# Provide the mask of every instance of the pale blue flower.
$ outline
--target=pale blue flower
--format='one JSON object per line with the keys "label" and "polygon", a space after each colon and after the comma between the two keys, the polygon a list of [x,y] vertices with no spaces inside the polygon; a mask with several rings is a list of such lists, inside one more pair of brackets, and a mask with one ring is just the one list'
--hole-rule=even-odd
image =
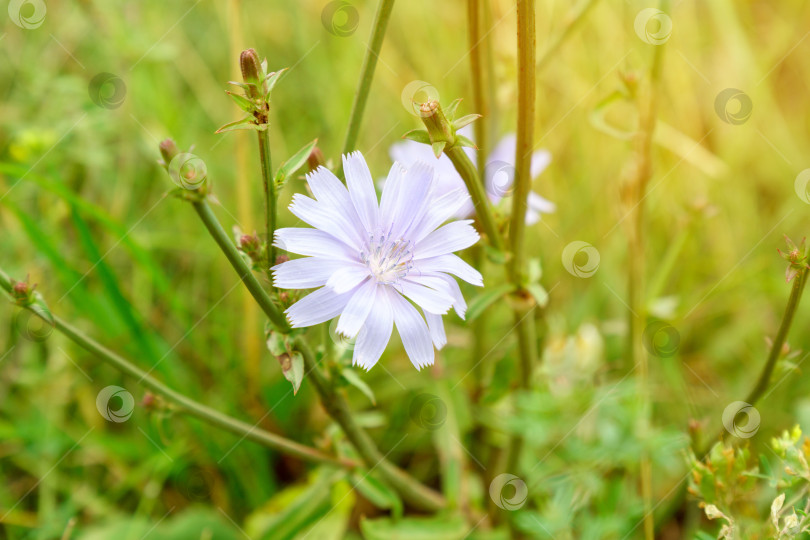
{"label": "pale blue flower", "polygon": [[[437,160],[430,146],[410,140],[396,142],[390,149],[391,158],[407,167],[411,164],[420,161],[432,163],[437,175],[437,193],[458,189],[467,190],[464,182],[447,156],[442,154]],[[487,157],[485,176],[487,194],[492,203],[496,205],[511,192],[514,181],[514,161],[516,150],[516,138],[513,133],[502,138]],[[526,223],[532,225],[540,221],[542,213],[550,213],[555,211],[556,205],[532,191],[528,194]],[[530,174],[533,179],[546,169],[552,159],[548,150],[537,150],[532,156]],[[465,218],[472,216],[474,208],[472,202],[468,202],[462,206],[454,217]],[[473,162],[476,163],[476,150],[465,146],[464,150]],[[469,138],[472,131],[466,128],[459,131]]]}
{"label": "pale blue flower", "polygon": [[315,228],[284,228],[276,231],[275,246],[308,257],[285,262],[272,268],[275,287],[296,289],[320,288],[301,299],[285,312],[293,327],[308,327],[339,317],[336,332],[356,339],[352,362],[368,370],[379,360],[396,326],[408,356],[417,369],[434,363],[434,346],[439,349],[447,343],[442,318],[452,307],[463,318],[467,306],[454,276],[477,286],[484,285],[481,274],[453,253],[472,245],[480,238],[469,220],[446,223],[470,197],[465,190],[449,190],[437,195],[433,167],[424,163],[413,164],[406,170],[396,162],[389,171],[379,204],[370,172],[362,155],[356,152],[343,157],[346,186],[326,168],[321,167],[307,176],[308,185],[315,199],[296,193],[289,208],[293,214]]}

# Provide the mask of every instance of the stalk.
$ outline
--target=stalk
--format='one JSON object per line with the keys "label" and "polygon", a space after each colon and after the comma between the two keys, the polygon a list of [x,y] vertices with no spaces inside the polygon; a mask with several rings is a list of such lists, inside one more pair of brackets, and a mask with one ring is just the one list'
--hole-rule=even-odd
{"label": "stalk", "polygon": [[363,62],[360,79],[355,95],[343,150],[344,154],[351,152],[355,147],[364,111],[387,26],[393,6],[395,0],[380,0],[374,19],[370,41]]}
{"label": "stalk", "polygon": [[478,148],[476,168],[480,171],[481,180],[484,181],[485,166],[489,148],[487,127],[488,113],[486,100],[484,94],[484,85],[482,47],[483,38],[481,34],[481,0],[468,0],[468,16],[471,74],[473,102],[475,112],[483,117],[474,123],[475,141]]}
{"label": "stalk", "polygon": [[[234,418],[202,404],[162,383],[123,357],[111,351],[59,317],[53,316],[55,328],[72,341],[104,362],[125,374],[137,379],[145,386],[168,401],[178,406],[181,411],[219,428],[273,449],[310,461],[353,468],[358,464],[350,459],[335,457]],[[0,287],[8,293],[11,293],[11,283],[8,276],[0,269]],[[28,309],[41,318],[40,312]]]}
{"label": "stalk", "polygon": [[464,181],[473,201],[476,216],[489,240],[490,244],[498,250],[503,251],[505,246],[502,236],[497,226],[484,186],[474,165],[460,145],[455,145],[444,151],[447,155]]}
{"label": "stalk", "polygon": [[258,137],[264,195],[265,209],[265,227],[268,262],[267,272],[269,277],[269,268],[275,264],[275,248],[273,244],[274,232],[276,228],[277,210],[275,184],[272,173],[272,164],[269,140],[269,132],[267,130],[257,132]]}
{"label": "stalk", "polygon": [[[531,184],[531,161],[534,133],[536,85],[535,58],[536,54],[535,0],[517,0],[518,79],[518,111],[516,137],[515,180],[509,234],[511,257],[507,270],[510,280],[519,287],[518,296],[528,296],[522,287],[525,277],[527,255],[525,241],[527,202]],[[525,390],[530,388],[532,369],[537,362],[537,345],[534,319],[527,316],[528,308],[514,307],[514,320],[518,335],[520,387]],[[522,447],[522,437],[516,434],[511,439],[506,459],[507,472],[516,469]]]}
{"label": "stalk", "polygon": [[291,329],[288,322],[278,307],[267,294],[245,261],[240,254],[224,229],[217,219],[210,206],[204,199],[192,203],[197,213],[216,242],[231,264],[251,294],[278,331],[285,333],[289,333]]}

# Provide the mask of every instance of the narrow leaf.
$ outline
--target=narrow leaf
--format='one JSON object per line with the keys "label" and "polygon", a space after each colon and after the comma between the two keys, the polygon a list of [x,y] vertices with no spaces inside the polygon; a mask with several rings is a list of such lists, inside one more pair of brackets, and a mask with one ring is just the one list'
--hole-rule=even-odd
{"label": "narrow leaf", "polygon": [[457,144],[463,147],[469,147],[477,150],[478,149],[475,143],[469,138],[462,135],[456,134],[456,144]]}
{"label": "narrow leaf", "polygon": [[405,139],[409,139],[420,143],[427,144],[432,144],[429,135],[427,131],[423,129],[414,129],[404,134],[402,138]]}
{"label": "narrow leaf", "polygon": [[287,71],[288,68],[284,68],[280,70],[269,74],[265,80],[268,88],[265,98],[266,101],[269,101],[271,92],[283,73]]}
{"label": "narrow leaf", "polygon": [[362,392],[365,396],[369,398],[372,404],[376,406],[376,400],[373,392],[366,382],[362,380],[358,374],[353,369],[346,368],[341,371],[341,373],[344,379],[352,386],[353,386]]}
{"label": "narrow leaf", "polygon": [[470,114],[453,121],[453,125],[456,129],[460,129],[470,124],[483,116],[479,114]]}
{"label": "narrow leaf", "polygon": [[463,99],[459,98],[452,102],[449,106],[444,109],[445,116],[450,119],[454,118],[458,107]]}
{"label": "narrow leaf", "polygon": [[515,290],[515,285],[510,283],[505,283],[484,291],[470,301],[466,315],[467,322],[473,320],[477,317],[487,308],[507,294]]}
{"label": "narrow leaf", "polygon": [[277,185],[282,185],[285,180],[294,173],[306,163],[309,156],[317,143],[318,139],[315,139],[303,147],[299,150],[279,167],[275,177],[275,181]]}
{"label": "narrow leaf", "polygon": [[218,129],[215,133],[221,133],[238,130],[249,130],[262,131],[259,126],[253,123],[253,117],[249,116],[242,119],[224,125]]}
{"label": "narrow leaf", "polygon": [[403,511],[403,504],[396,492],[369,474],[364,474],[352,473],[351,480],[353,486],[357,491],[377,508],[391,510],[395,519],[401,518]]}
{"label": "narrow leaf", "polygon": [[461,540],[469,534],[470,529],[460,516],[445,516],[443,517],[417,518],[409,517],[396,521],[389,518],[371,519],[361,519],[361,531],[365,540]]}
{"label": "narrow leaf", "polygon": [[434,154],[437,158],[440,157],[447,143],[446,141],[439,141],[432,144],[432,147]]}
{"label": "narrow leaf", "polygon": [[237,106],[241,108],[244,112],[251,113],[255,108],[255,104],[244,96],[228,91],[225,93],[233,99]]}

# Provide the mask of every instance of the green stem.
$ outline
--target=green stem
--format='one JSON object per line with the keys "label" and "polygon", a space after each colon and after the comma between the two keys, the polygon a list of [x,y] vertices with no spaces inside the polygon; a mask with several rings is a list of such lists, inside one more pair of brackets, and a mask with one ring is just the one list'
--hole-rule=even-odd
{"label": "green stem", "polygon": [[356,91],[343,150],[344,155],[355,149],[360,126],[367,101],[377,62],[381,49],[388,21],[394,4],[394,0],[380,0],[372,27],[372,31],[370,40],[361,70],[360,80]]}
{"label": "green stem", "polygon": [[482,226],[484,232],[488,237],[490,244],[501,252],[506,248],[501,235],[498,229],[486,191],[475,167],[461,146],[455,145],[444,151],[463,179],[472,199],[476,215]]}
{"label": "green stem", "polygon": [[[53,316],[55,328],[72,341],[101,360],[125,374],[137,379],[146,387],[179,407],[181,411],[217,427],[258,443],[264,446],[314,462],[333,464],[345,467],[354,467],[358,464],[348,459],[335,457],[231,417],[200,403],[162,383],[126,359],[111,351],[59,317]],[[8,294],[11,290],[11,283],[8,276],[0,269],[0,285]],[[40,312],[28,309],[34,314],[41,317]]]}
{"label": "green stem", "polygon": [[778,361],[782,354],[782,350],[808,278],[808,272],[806,268],[800,274],[795,277],[788,301],[782,320],[765,365],[758,379],[756,384],[749,394],[745,401],[754,406],[761,398],[768,387],[773,372]]}
{"label": "green stem", "polygon": [[[319,395],[322,404],[329,414],[340,426],[367,466],[378,469],[391,486],[396,489],[409,504],[424,510],[434,511],[444,507],[445,503],[441,495],[421,484],[406,472],[385,459],[366,432],[357,424],[344,396],[336,390],[321,370],[306,342],[299,337],[296,341],[296,347],[304,357],[306,371]],[[193,202],[195,208],[208,229],[259,305],[271,320],[275,323],[274,317],[281,317],[280,312],[267,293],[261,286],[227,236],[206,201]],[[286,334],[291,332],[290,325],[282,318],[283,325],[276,324],[279,331]]]}
{"label": "green stem", "polygon": [[192,202],[195,209],[211,235],[227,258],[251,294],[276,328],[283,333],[289,333],[291,329],[289,324],[280,310],[268,295],[234,245],[224,229],[216,217],[206,200]]}
{"label": "green stem", "polygon": [[275,264],[275,249],[273,245],[274,234],[276,227],[276,217],[277,211],[275,183],[272,174],[272,164],[268,130],[257,132],[258,138],[264,194],[265,208],[265,222],[266,246],[268,257],[267,273],[271,271],[268,269]]}
{"label": "green stem", "polygon": [[488,140],[487,125],[488,115],[487,106],[484,94],[483,74],[482,43],[484,39],[481,35],[481,0],[468,0],[468,15],[471,73],[473,103],[475,112],[483,117],[474,123],[475,141],[478,148],[476,165],[482,181],[484,180],[486,160],[488,153]]}
{"label": "green stem", "polygon": [[322,400],[322,404],[328,413],[339,425],[368,468],[377,470],[384,480],[400,494],[407,503],[419,509],[434,512],[446,506],[446,501],[440,494],[416,481],[413,477],[387,460],[381,453],[367,433],[356,423],[353,415],[343,394],[335,388],[322,372],[311,350],[303,339],[298,338],[295,343],[296,348],[304,357],[305,371]]}
{"label": "green stem", "polygon": [[[510,248],[512,256],[507,269],[511,281],[519,287],[518,296],[528,296],[522,289],[525,278],[527,256],[525,243],[526,217],[528,196],[531,185],[531,161],[534,133],[536,72],[535,67],[536,44],[535,29],[535,0],[517,0],[518,75],[518,111],[516,137],[515,180],[509,231]],[[535,323],[534,318],[528,316],[528,310],[515,307],[514,312],[514,321],[518,332],[520,385],[525,390],[530,388],[532,369],[537,362],[537,348]],[[511,438],[506,460],[507,471],[513,471],[517,465],[522,445],[522,437],[517,434]]]}

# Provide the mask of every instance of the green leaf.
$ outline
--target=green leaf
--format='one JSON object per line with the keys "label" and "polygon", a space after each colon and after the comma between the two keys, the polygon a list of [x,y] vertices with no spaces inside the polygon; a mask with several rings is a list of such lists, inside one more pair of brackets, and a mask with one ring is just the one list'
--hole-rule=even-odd
{"label": "green leaf", "polygon": [[470,139],[462,135],[456,134],[456,144],[464,147],[468,147],[472,148],[477,149],[476,144]]}
{"label": "green leaf", "polygon": [[538,283],[531,283],[526,286],[526,288],[531,294],[533,296],[539,307],[544,307],[547,305],[549,296],[547,292],[543,286]]}
{"label": "green leaf", "polygon": [[420,143],[427,144],[432,144],[429,135],[427,131],[423,129],[415,129],[406,133],[401,137],[404,139],[409,139]]}
{"label": "green leaf", "polygon": [[460,129],[470,124],[483,116],[479,114],[470,114],[453,121],[453,125],[456,129]]}
{"label": "green leaf", "polygon": [[247,130],[264,131],[268,127],[265,125],[258,125],[254,123],[254,119],[251,115],[240,120],[226,124],[219,128],[215,133],[221,133],[238,130]]}
{"label": "green leaf", "polygon": [[249,99],[242,95],[227,91],[226,94],[230,96],[239,107],[245,112],[250,113],[256,109],[256,105]]}
{"label": "green leaf", "polygon": [[484,249],[488,259],[496,264],[504,264],[508,261],[509,257],[506,253],[495,248],[485,243]]}
{"label": "green leaf", "polygon": [[493,304],[506,294],[513,292],[516,288],[514,284],[509,283],[505,283],[486,290],[471,300],[469,304],[466,317],[468,321],[474,320],[487,308]]}
{"label": "green leaf", "polygon": [[458,107],[463,99],[459,98],[452,102],[449,106],[444,109],[445,116],[450,119],[454,118]]}
{"label": "green leaf", "polygon": [[315,139],[303,147],[281,165],[276,173],[275,182],[277,186],[282,186],[286,179],[294,173],[305,164],[312,151],[317,143],[318,139]]}
{"label": "green leaf", "polygon": [[281,366],[284,377],[292,384],[295,396],[296,395],[302,382],[304,374],[304,363],[302,354],[296,350],[291,353],[282,355],[278,357],[279,362]]}
{"label": "green leaf", "polygon": [[377,508],[391,510],[394,519],[401,519],[403,512],[403,504],[400,498],[395,491],[369,474],[365,473],[362,475],[354,472],[351,477],[353,487]]}
{"label": "green leaf", "polygon": [[361,519],[361,530],[365,540],[461,540],[469,534],[470,528],[460,516],[440,516],[427,518],[406,518],[396,521],[389,518],[371,519]]}
{"label": "green leaf", "polygon": [[353,386],[359,390],[370,399],[371,403],[376,406],[376,400],[373,392],[366,382],[362,380],[358,374],[353,369],[345,368],[341,372],[341,374],[346,381],[352,386]]}
{"label": "green leaf", "polygon": [[446,141],[439,141],[432,144],[432,147],[434,154],[437,158],[441,156],[441,154],[445,147],[447,143]]}
{"label": "green leaf", "polygon": [[40,292],[35,290],[32,295],[32,300],[28,306],[31,310],[44,319],[52,328],[55,324],[53,316]]}
{"label": "green leaf", "polygon": [[268,101],[270,100],[270,94],[278,81],[281,75],[288,70],[288,68],[284,68],[280,70],[269,74],[265,80],[268,90],[265,96],[265,100]]}

